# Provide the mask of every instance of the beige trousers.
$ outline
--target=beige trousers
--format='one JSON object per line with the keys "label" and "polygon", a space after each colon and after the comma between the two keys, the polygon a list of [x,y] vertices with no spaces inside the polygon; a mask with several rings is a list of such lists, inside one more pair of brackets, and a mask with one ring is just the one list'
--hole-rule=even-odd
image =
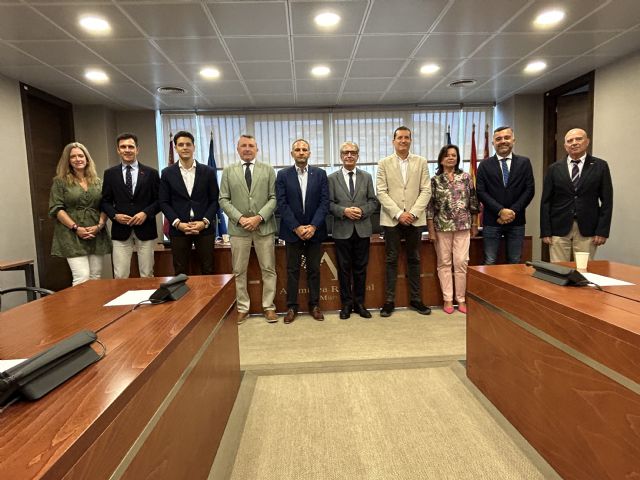
{"label": "beige trousers", "polygon": [[452,232],[437,232],[437,236],[438,240],[435,245],[437,257],[437,270],[444,301],[454,301],[454,280],[455,282],[455,299],[459,302],[465,302],[466,284],[466,276],[469,257],[470,237],[470,230],[464,230]]}
{"label": "beige trousers", "polygon": [[589,260],[593,260],[596,252],[597,246],[593,244],[592,237],[585,237],[581,235],[578,226],[577,221],[574,221],[571,229],[567,236],[562,237],[558,236],[552,236],[552,243],[549,247],[550,259],[551,262],[567,262],[572,261],[574,257],[573,253],[578,252],[590,252]]}
{"label": "beige trousers", "polygon": [[232,256],[232,266],[236,284],[237,308],[239,312],[248,312],[250,308],[250,298],[247,287],[247,275],[252,243],[260,266],[262,279],[262,310],[275,310],[274,299],[276,291],[276,280],[274,234],[263,236],[254,231],[248,236],[230,236]]}
{"label": "beige trousers", "polygon": [[138,239],[133,231],[126,241],[112,240],[113,249],[112,253],[112,257],[114,272],[114,278],[118,279],[125,278],[129,278],[131,259],[135,247],[137,254],[140,277],[153,277],[154,259],[154,251],[156,239],[143,241]]}

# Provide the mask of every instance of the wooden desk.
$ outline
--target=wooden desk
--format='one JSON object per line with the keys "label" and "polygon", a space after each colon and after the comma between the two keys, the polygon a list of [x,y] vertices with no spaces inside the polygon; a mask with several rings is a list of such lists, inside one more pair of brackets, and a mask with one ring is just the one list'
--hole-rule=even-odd
{"label": "wooden desk", "polygon": [[[380,308],[384,304],[385,260],[384,241],[377,235],[371,236],[370,255],[367,273],[366,307],[371,308]],[[335,246],[334,242],[325,242],[322,246],[320,293],[320,307],[325,310],[337,310],[341,308]],[[423,301],[428,305],[442,305],[442,295],[436,272],[437,261],[433,244],[424,238],[420,249],[422,274],[421,274]],[[248,286],[251,302],[251,313],[261,313],[262,284],[259,266],[255,252],[252,251],[249,264],[248,279]],[[287,311],[286,296],[286,246],[277,245],[276,253],[277,288],[275,302],[277,312]],[[398,267],[398,280],[396,290],[396,307],[407,307],[409,302],[409,292],[406,277],[406,256],[402,247]],[[155,249],[155,275],[173,275],[173,270],[171,249],[160,245]],[[214,273],[232,273],[232,268],[230,246],[216,245],[214,253]],[[472,238],[470,249],[470,265],[481,265],[483,260],[482,237]],[[307,304],[307,292],[306,273],[301,271],[299,286],[299,304],[303,311]],[[523,261],[531,260],[532,250],[531,236],[526,236],[523,248]],[[189,274],[200,273],[195,251],[192,253]],[[131,276],[138,276],[137,260],[134,255],[131,266]],[[504,248],[501,248],[499,261],[504,261]]]}
{"label": "wooden desk", "polygon": [[[25,277],[25,286],[30,287],[35,287],[35,279],[33,259],[21,259],[9,261],[0,260],[0,271],[12,271],[23,270]],[[27,297],[28,301],[32,301],[36,299],[36,294],[33,292],[27,292]]]}
{"label": "wooden desk", "polygon": [[[589,287],[562,287],[530,277],[534,269],[521,265],[470,267],[468,279],[467,352],[467,375],[554,468],[564,479],[607,479],[636,478],[640,476],[640,304],[640,290],[637,285],[629,287],[605,287],[604,293]],[[640,283],[640,267],[602,261],[591,261],[589,272]]]}
{"label": "wooden desk", "polygon": [[99,330],[98,339],[108,348],[106,356],[37,402],[21,402],[13,405],[0,415],[0,478],[13,480],[32,479],[108,479],[117,468],[121,479],[206,479],[240,384],[238,333],[234,312],[235,292],[232,276],[197,276],[188,280],[190,291],[178,301],[142,307],[113,322],[131,307],[102,307],[104,303],[130,289],[148,289],[156,287],[163,279],[139,279],[90,281],[0,314],[0,358],[24,358],[81,329]]}

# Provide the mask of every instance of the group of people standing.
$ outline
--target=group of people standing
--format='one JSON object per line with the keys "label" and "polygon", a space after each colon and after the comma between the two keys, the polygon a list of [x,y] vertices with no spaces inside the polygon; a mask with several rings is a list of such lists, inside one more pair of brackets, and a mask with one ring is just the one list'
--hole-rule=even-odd
{"label": "group of people standing", "polygon": [[[290,148],[294,164],[275,173],[274,167],[256,160],[259,148],[253,135],[240,135],[236,150],[241,161],[225,167],[219,188],[215,170],[194,160],[195,142],[191,132],[179,131],[173,138],[179,161],[161,172],[138,162],[138,138],[129,132],[117,136],[116,147],[121,163],[104,171],[104,182],[97,177],[95,165],[86,147],[76,142],[67,145],[61,155],[50,196],[50,216],[57,218],[51,254],[67,258],[75,284],[101,276],[103,256],[112,252],[115,278],[128,278],[132,252],[137,249],[141,276],[153,276],[154,247],[157,239],[156,214],[162,211],[169,225],[175,275],[187,272],[191,250],[195,246],[202,274],[212,274],[216,214],[221,207],[228,217],[233,271],[236,281],[238,324],[245,322],[249,315],[250,299],[247,287],[247,270],[252,246],[256,253],[262,276],[262,308],[267,322],[278,322],[274,301],[276,290],[275,234],[286,243],[287,273],[287,310],[283,323],[292,323],[299,313],[298,282],[302,264],[307,274],[309,314],[316,320],[325,319],[320,307],[320,281],[321,243],[327,236],[326,217],[331,213],[339,272],[341,319],[347,319],[354,312],[365,318],[372,318],[364,303],[372,214],[379,210],[385,243],[385,301],[379,315],[389,317],[394,311],[399,252],[404,239],[411,309],[426,316],[432,311],[422,301],[420,274],[421,231],[427,228],[437,256],[437,268],[446,313],[454,313],[454,302],[466,314],[465,291],[470,239],[477,234],[482,201],[484,263],[495,264],[501,239],[505,238],[506,262],[520,263],[526,221],[524,212],[534,196],[533,170],[529,158],[512,153],[515,139],[512,127],[498,127],[492,137],[496,154],[480,163],[476,182],[460,168],[461,157],[457,145],[444,145],[439,154],[436,175],[431,179],[425,158],[410,152],[411,130],[403,125],[393,132],[394,153],[378,162],[375,191],[371,175],[357,167],[360,152],[356,142],[340,144],[341,169],[328,176],[323,169],[309,165],[311,150],[308,140],[296,139]],[[541,237],[550,247],[552,261],[570,261],[571,251],[594,251],[608,237],[612,211],[612,185],[607,163],[586,153],[590,141],[583,129],[571,129],[564,138],[568,157],[555,163],[545,177],[541,206]],[[107,217],[112,221],[111,239],[105,228]],[[281,219],[278,229],[276,211]]]}

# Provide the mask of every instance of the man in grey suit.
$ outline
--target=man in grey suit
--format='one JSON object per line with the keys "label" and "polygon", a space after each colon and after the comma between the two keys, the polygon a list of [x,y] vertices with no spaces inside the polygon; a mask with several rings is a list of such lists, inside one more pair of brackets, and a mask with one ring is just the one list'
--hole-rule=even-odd
{"label": "man in grey suit", "polygon": [[334,217],[332,235],[335,243],[339,272],[340,293],[342,308],[339,314],[341,319],[348,319],[352,310],[364,318],[371,318],[371,314],[364,306],[367,267],[369,256],[370,237],[372,233],[371,216],[378,206],[371,175],[355,167],[359,156],[359,146],[353,142],[345,142],[340,147],[340,156],[344,167],[328,176],[329,192],[329,210]]}
{"label": "man in grey suit", "polygon": [[263,286],[262,305],[266,321],[273,324],[279,320],[275,310],[274,299],[276,290],[275,249],[274,244],[276,228],[274,213],[276,207],[275,172],[272,166],[255,161],[258,150],[257,142],[253,136],[244,134],[238,139],[237,150],[242,162],[224,167],[221,181],[219,203],[229,220],[228,231],[230,236],[232,256],[232,266],[236,284],[238,324],[242,324],[249,317],[250,299],[247,287],[247,272],[251,250],[253,244],[261,270]]}

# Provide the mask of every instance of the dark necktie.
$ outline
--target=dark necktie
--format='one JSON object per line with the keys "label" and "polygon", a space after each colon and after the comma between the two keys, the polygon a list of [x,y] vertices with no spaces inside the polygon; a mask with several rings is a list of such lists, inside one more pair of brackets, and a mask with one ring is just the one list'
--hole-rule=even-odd
{"label": "dark necktie", "polygon": [[353,199],[355,191],[353,179],[354,172],[350,172],[348,173],[349,177],[349,189],[350,195]]}
{"label": "dark necktie", "polygon": [[577,190],[578,182],[580,177],[580,173],[579,166],[580,160],[571,160],[572,165],[571,180],[575,189]]}
{"label": "dark necktie", "polygon": [[126,178],[125,182],[128,192],[130,196],[134,196],[133,195],[132,172],[131,174],[132,169],[131,165],[127,165],[126,168]]}
{"label": "dark necktie", "polygon": [[250,167],[251,167],[251,162],[248,162],[243,165],[246,167],[245,174],[245,178],[248,189],[249,190],[251,189],[252,179]]}
{"label": "dark necktie", "polygon": [[500,160],[502,168],[502,174],[504,186],[506,187],[508,183],[509,177],[509,170],[507,164],[507,160],[508,159],[504,158]]}

